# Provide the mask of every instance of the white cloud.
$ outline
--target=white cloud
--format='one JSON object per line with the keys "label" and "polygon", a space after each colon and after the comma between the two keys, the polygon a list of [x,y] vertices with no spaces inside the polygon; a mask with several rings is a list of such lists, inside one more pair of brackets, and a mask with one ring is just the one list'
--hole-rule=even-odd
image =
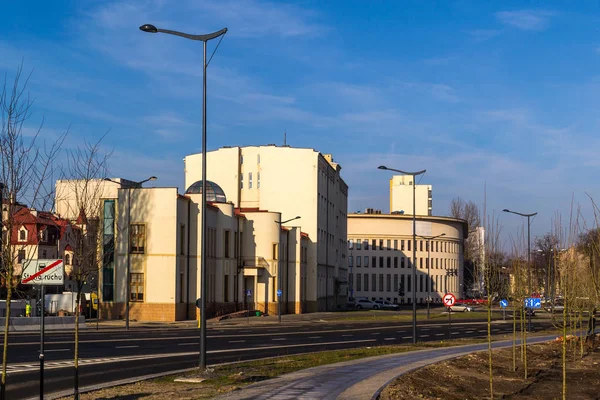
{"label": "white cloud", "polygon": [[554,12],[542,10],[519,10],[515,11],[509,11],[497,12],[495,15],[498,20],[504,24],[526,31],[542,31],[546,29],[549,23],[550,17],[555,16]]}

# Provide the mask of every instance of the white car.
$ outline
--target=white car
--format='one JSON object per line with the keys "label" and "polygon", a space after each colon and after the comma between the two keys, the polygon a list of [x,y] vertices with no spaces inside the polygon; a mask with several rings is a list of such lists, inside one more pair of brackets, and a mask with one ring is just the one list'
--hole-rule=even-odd
{"label": "white car", "polygon": [[357,309],[370,309],[377,310],[381,308],[382,307],[378,304],[370,300],[366,299],[357,299],[355,305]]}
{"label": "white car", "polygon": [[377,303],[381,309],[387,310],[385,309],[392,310],[397,310],[399,309],[399,305],[397,304],[395,304],[385,300],[375,300],[375,303]]}
{"label": "white car", "polygon": [[455,304],[449,307],[448,306],[449,311],[454,312],[468,312],[472,311],[472,307],[464,303],[455,303]]}

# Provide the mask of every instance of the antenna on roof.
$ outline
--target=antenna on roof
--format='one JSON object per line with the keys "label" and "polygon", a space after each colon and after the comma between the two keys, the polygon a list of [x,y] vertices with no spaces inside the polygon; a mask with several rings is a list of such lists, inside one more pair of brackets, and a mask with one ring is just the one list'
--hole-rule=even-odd
{"label": "antenna on roof", "polygon": [[284,144],[282,145],[286,146],[287,145],[286,134],[287,136],[286,131],[284,128]]}

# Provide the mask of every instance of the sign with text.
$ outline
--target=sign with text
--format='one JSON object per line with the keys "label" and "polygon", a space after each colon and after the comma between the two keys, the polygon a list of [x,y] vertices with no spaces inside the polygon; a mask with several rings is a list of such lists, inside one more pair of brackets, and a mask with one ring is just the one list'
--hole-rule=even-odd
{"label": "sign with text", "polygon": [[39,260],[31,260],[24,263],[22,274],[22,283],[29,285],[64,285],[64,264],[62,259],[55,260],[53,259],[47,260],[41,259]]}
{"label": "sign with text", "polygon": [[525,299],[524,300],[526,309],[527,308],[541,308],[541,298],[527,298]]}

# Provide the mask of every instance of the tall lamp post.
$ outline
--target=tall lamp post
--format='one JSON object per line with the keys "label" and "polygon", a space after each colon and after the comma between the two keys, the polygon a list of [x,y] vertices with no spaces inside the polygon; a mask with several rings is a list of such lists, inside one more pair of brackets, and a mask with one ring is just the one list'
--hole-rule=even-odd
{"label": "tall lamp post", "polygon": [[207,291],[206,272],[206,254],[205,250],[206,244],[206,154],[206,138],[207,104],[206,97],[207,69],[210,59],[207,61],[207,41],[223,36],[227,31],[227,27],[215,32],[203,35],[193,35],[175,31],[156,28],[154,25],[146,24],[139,27],[140,30],[150,33],[164,33],[182,37],[191,40],[203,42],[203,102],[202,125],[202,182],[201,227],[201,265],[200,278],[201,282],[200,329],[200,354],[199,367],[203,372],[206,368],[206,296]]}
{"label": "tall lamp post", "polygon": [[423,174],[427,171],[423,170],[415,172],[407,172],[400,170],[391,168],[381,165],[377,169],[391,171],[406,175],[411,175],[413,178],[413,254],[412,277],[412,298],[413,320],[413,344],[416,344],[417,331],[416,324],[417,317],[416,316],[416,270],[417,266],[416,255],[416,176]]}
{"label": "tall lamp post", "polygon": [[[127,189],[127,200],[128,204],[127,209],[127,231],[126,235],[127,241],[126,266],[126,320],[125,322],[126,330],[129,330],[130,326],[130,309],[131,285],[130,270],[131,238],[130,234],[131,222],[131,185]],[[158,178],[156,176],[152,176],[148,178],[139,182],[133,182],[137,187],[141,187],[143,183],[150,181],[156,180]],[[120,185],[123,183],[116,182],[109,178],[104,178],[104,180],[115,183]]]}
{"label": "tall lamp post", "polygon": [[418,237],[426,240],[427,242],[428,259],[427,264],[427,281],[426,285],[427,293],[427,319],[430,320],[430,291],[431,281],[430,276],[431,260],[430,256],[431,246],[432,245],[431,240],[447,235],[443,233],[435,236],[423,236],[419,235]]}
{"label": "tall lamp post", "polygon": [[[280,256],[278,262],[277,276],[278,276],[278,294],[277,298],[278,306],[278,322],[281,323],[281,300],[283,296],[282,291],[280,296],[279,291],[282,290],[283,285],[281,271],[281,258],[282,253],[281,248],[279,252]],[[278,234],[281,235],[281,229],[283,224],[302,218],[299,216],[283,221],[279,220],[280,221],[275,221],[279,226],[279,230]],[[287,292],[286,295],[287,297]]]}
{"label": "tall lamp post", "polygon": [[[527,218],[527,243],[528,249],[527,253],[528,269],[528,287],[529,295],[532,296],[532,285],[531,264],[531,260],[530,237],[530,232],[531,222],[530,218],[538,214],[537,212],[528,214],[512,211],[508,209],[504,209],[503,212],[515,214]],[[528,313],[528,323],[529,329],[531,332],[531,313]]]}

